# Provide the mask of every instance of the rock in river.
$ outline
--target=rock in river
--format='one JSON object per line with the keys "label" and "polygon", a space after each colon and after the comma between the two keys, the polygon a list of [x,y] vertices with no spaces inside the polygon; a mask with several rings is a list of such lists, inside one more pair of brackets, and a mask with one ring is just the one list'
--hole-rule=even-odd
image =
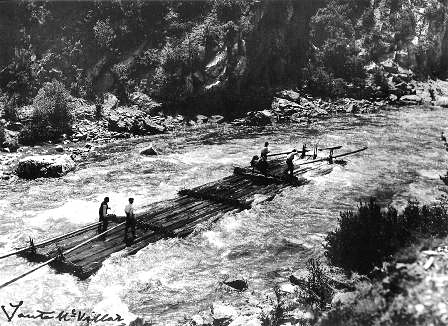
{"label": "rock in river", "polygon": [[144,149],[140,151],[140,155],[150,156],[157,155],[158,155],[157,151],[152,147],[154,146],[150,146],[146,148],[144,148]]}
{"label": "rock in river", "polygon": [[17,170],[17,175],[22,178],[29,179],[33,179],[41,177],[58,177],[62,176],[75,169],[75,163],[70,156],[66,155],[39,155],[35,156],[29,156],[22,159],[19,162]]}
{"label": "rock in river", "polygon": [[399,100],[401,104],[406,105],[417,105],[422,103],[422,98],[417,95],[403,95],[405,96],[401,96]]}

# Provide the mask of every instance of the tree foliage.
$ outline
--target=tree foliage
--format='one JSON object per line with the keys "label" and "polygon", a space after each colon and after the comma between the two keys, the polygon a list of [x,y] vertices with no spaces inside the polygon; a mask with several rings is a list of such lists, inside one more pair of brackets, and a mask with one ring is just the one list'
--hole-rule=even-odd
{"label": "tree foliage", "polygon": [[20,138],[22,143],[34,143],[39,141],[56,140],[63,134],[67,134],[71,132],[72,115],[68,104],[69,94],[61,82],[55,80],[45,84],[39,91],[33,101],[33,106],[34,108],[31,122],[21,133]]}
{"label": "tree foliage", "polygon": [[392,206],[384,210],[372,199],[369,203],[360,205],[357,212],[348,211],[341,213],[336,230],[328,234],[326,240],[326,255],[334,265],[340,266],[346,269],[366,274],[375,266],[381,263],[391,255],[404,246],[416,236],[446,236],[448,232],[448,212],[444,205],[420,206],[416,201],[411,201],[400,215]]}

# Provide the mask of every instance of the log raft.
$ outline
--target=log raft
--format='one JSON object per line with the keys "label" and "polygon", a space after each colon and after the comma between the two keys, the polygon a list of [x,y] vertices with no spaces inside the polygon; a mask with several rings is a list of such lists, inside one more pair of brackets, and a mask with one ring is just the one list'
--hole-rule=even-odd
{"label": "log raft", "polygon": [[[235,168],[233,175],[190,189],[180,190],[177,197],[163,202],[155,203],[145,208],[144,212],[137,214],[136,237],[132,244],[125,243],[123,218],[116,219],[109,223],[108,232],[104,240],[97,237],[98,223],[93,224],[73,232],[55,238],[35,246],[32,242],[28,249],[17,250],[17,254],[33,262],[39,262],[52,261],[48,264],[58,272],[67,272],[84,280],[98,271],[104,261],[112,254],[119,251],[129,255],[134,254],[149,244],[164,238],[177,237],[184,237],[190,234],[202,223],[213,223],[229,212],[239,212],[246,209],[250,209],[256,195],[263,195],[264,200],[270,200],[284,188],[306,184],[306,179],[294,177],[285,177],[284,172],[285,168],[284,159],[270,159],[269,164],[269,175],[265,176],[260,173],[255,173],[251,167],[241,168]],[[300,176],[309,171],[320,170],[324,173],[328,173],[328,165],[323,158],[313,163],[309,157],[297,164],[293,174]]]}

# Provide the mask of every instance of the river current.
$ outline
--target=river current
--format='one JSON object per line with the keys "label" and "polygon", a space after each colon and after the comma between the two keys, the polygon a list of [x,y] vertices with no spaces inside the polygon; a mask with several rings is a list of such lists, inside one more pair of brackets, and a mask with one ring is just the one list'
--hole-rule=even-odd
{"label": "river current", "polygon": [[[327,232],[335,228],[340,211],[356,208],[359,202],[373,196],[383,204],[403,207],[410,198],[426,203],[434,201],[444,193],[439,174],[445,174],[447,154],[440,139],[440,131],[448,128],[445,109],[438,108],[408,107],[367,115],[337,117],[303,126],[291,124],[256,128],[223,126],[180,131],[176,134],[121,141],[97,147],[75,171],[59,179],[41,179],[0,185],[0,255],[25,244],[28,238],[45,239],[70,231],[96,221],[98,207],[103,197],[109,196],[113,212],[121,215],[127,198],[133,196],[138,211],[153,202],[174,197],[180,188],[190,188],[231,174],[234,166],[247,165],[252,155],[258,154],[265,140],[270,141],[272,153],[301,147],[302,142],[324,146],[343,145],[342,152],[368,146],[368,150],[348,158],[347,166],[334,165],[331,173],[326,175],[307,175],[311,182],[305,186],[286,189],[271,201],[258,204],[250,210],[227,215],[216,223],[184,239],[163,240],[150,245],[133,256],[114,254],[95,275],[82,282],[68,274],[58,274],[47,266],[0,290],[0,306],[24,300],[23,311],[76,309],[88,311],[118,313],[128,321],[142,315],[156,325],[173,325],[201,310],[223,296],[219,282],[230,274],[247,279],[251,290],[267,290],[286,277],[290,271],[303,267],[308,258],[321,255],[323,241]],[[0,261],[0,281],[5,281],[35,266],[21,258],[11,257]],[[140,156],[138,151],[152,143],[161,149],[162,155],[150,157]],[[54,321],[33,321],[15,318],[9,325],[61,325]],[[7,323],[4,314],[0,311],[0,325]]]}

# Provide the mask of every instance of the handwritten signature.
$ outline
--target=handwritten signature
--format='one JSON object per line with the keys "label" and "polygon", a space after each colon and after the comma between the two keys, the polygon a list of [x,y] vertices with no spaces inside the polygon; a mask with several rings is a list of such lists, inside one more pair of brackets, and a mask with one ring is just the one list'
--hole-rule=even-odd
{"label": "handwritten signature", "polygon": [[20,308],[22,307],[24,302],[21,301],[16,304],[10,303],[9,304],[11,308],[6,309],[4,305],[1,305],[1,308],[8,321],[11,322],[15,318],[23,319],[44,320],[51,320],[51,319],[62,322],[66,322],[75,321],[92,323],[105,322],[117,322],[125,320],[118,314],[115,314],[115,316],[111,316],[108,314],[102,314],[93,312],[89,313],[84,312],[79,310],[73,309],[70,312],[62,310],[57,312],[58,311],[47,311],[37,310],[32,313],[25,313],[19,312]]}

